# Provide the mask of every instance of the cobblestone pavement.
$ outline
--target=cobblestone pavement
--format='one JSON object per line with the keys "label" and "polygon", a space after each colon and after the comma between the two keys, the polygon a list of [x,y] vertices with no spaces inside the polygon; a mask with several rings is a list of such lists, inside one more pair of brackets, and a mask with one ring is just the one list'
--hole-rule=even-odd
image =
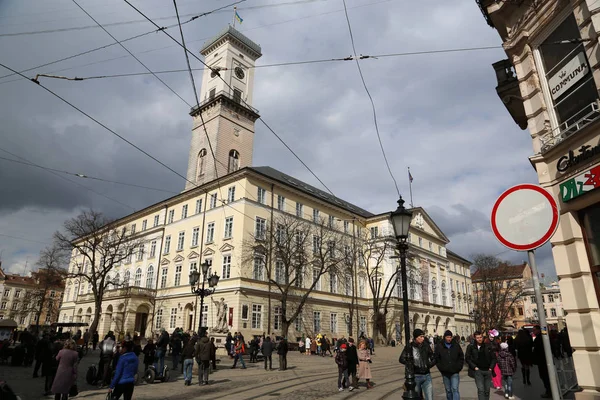
{"label": "cobblestone pavement", "polygon": [[[232,360],[223,356],[217,370],[210,375],[210,386],[198,386],[196,369],[194,373],[194,385],[189,387],[184,386],[181,371],[172,371],[171,382],[148,384],[142,383],[135,387],[134,399],[144,400],[231,399],[283,399],[287,400],[336,399],[376,400],[401,398],[404,369],[398,362],[400,347],[378,347],[373,357],[372,371],[374,388],[368,391],[362,380],[360,390],[351,392],[346,391],[339,393],[337,387],[337,368],[332,357],[303,356],[296,352],[288,354],[288,371],[265,371],[263,364],[251,364],[246,361],[247,369],[231,369]],[[32,368],[6,366],[0,364],[0,378],[7,381],[23,400],[44,399],[52,399],[54,396],[43,396],[44,377],[32,379]],[[98,361],[98,351],[86,355],[79,366],[78,386],[81,393],[75,398],[90,400],[102,400],[106,398],[107,389],[99,389],[85,383],[85,373],[90,365]],[[532,370],[532,386],[523,386],[519,370],[515,376],[514,385],[515,400],[539,399],[543,389],[536,370]],[[461,398],[465,400],[476,399],[478,394],[473,380],[462,370],[460,387]],[[435,399],[445,399],[445,393],[441,376],[434,366],[432,372]],[[492,390],[491,400],[503,400],[503,392]],[[278,368],[277,356],[273,356],[273,367]]]}

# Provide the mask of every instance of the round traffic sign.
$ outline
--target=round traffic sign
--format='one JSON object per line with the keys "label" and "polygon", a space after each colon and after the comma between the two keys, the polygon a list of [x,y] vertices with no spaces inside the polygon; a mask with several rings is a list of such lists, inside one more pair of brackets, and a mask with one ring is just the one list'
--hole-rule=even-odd
{"label": "round traffic sign", "polygon": [[538,185],[528,184],[521,184],[510,188],[500,195],[493,207],[491,217],[491,224],[494,235],[503,245],[513,250],[522,251],[532,250],[541,246],[551,238],[557,229],[559,220],[559,208],[557,203],[548,191]]}

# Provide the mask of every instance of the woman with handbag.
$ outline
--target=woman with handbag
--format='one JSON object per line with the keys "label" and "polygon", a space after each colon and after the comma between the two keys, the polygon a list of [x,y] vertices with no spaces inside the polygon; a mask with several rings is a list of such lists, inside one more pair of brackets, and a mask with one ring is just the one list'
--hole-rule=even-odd
{"label": "woman with handbag", "polygon": [[76,343],[70,339],[65,342],[63,349],[58,352],[56,359],[58,362],[58,366],[51,390],[54,395],[55,393],[55,400],[67,400],[71,394],[73,396],[77,394],[76,380],[77,376],[78,355]]}

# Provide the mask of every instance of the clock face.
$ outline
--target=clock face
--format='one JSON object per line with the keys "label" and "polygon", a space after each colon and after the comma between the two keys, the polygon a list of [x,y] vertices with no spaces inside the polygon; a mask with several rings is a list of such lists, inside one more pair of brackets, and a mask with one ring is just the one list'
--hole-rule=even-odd
{"label": "clock face", "polygon": [[245,75],[244,71],[241,67],[237,66],[234,70],[236,76],[240,79],[244,79]]}

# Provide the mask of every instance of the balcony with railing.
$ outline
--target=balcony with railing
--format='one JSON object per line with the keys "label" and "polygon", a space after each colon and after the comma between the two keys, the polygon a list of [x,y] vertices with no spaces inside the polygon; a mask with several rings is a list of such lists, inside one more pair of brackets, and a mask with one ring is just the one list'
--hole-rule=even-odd
{"label": "balcony with railing", "polygon": [[540,138],[541,142],[541,152],[544,153],[574,134],[600,118],[600,100],[595,100],[584,107],[570,118],[551,131],[545,134]]}
{"label": "balcony with railing", "polygon": [[[124,287],[108,290],[104,292],[103,300],[107,300],[123,298],[141,298],[150,299],[154,298],[156,294],[156,290],[142,287],[130,286],[128,287]],[[95,295],[92,293],[86,293],[88,294],[79,295],[77,298],[76,303],[82,303],[94,301]]]}
{"label": "balcony with railing", "polygon": [[198,110],[209,104],[220,100],[235,104],[245,108],[254,114],[258,116],[259,110],[251,106],[245,101],[242,98],[242,93],[234,88],[233,93],[229,90],[224,90],[217,92],[211,91],[206,99],[200,102],[199,107],[197,106],[192,107],[190,114],[192,115],[196,114]]}

